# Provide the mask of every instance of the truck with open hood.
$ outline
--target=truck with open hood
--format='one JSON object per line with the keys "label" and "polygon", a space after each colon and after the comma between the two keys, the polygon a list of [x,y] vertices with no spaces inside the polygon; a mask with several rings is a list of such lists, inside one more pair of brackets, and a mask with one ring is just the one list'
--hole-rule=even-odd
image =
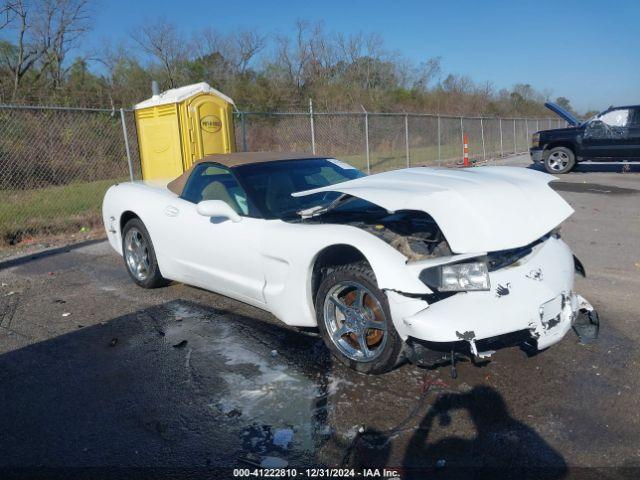
{"label": "truck with open hood", "polygon": [[533,134],[530,154],[533,161],[542,164],[549,173],[558,174],[570,172],[579,161],[640,161],[640,105],[611,107],[585,121],[581,121],[569,111],[554,103],[547,103],[544,105],[567,122],[567,127],[563,128],[539,131]]}

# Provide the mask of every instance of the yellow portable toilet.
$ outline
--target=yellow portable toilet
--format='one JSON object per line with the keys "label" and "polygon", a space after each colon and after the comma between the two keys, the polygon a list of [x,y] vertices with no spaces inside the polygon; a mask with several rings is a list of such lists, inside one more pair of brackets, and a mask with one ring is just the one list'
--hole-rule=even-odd
{"label": "yellow portable toilet", "polygon": [[233,120],[233,100],[211,87],[204,82],[165,91],[134,106],[143,179],[175,178],[191,166],[193,162],[208,154],[233,152],[236,150]]}

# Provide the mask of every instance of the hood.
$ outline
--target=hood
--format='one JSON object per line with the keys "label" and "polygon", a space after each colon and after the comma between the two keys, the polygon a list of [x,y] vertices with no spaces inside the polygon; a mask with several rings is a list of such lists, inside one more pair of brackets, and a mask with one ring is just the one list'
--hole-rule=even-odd
{"label": "hood", "polygon": [[445,236],[453,253],[489,252],[521,247],[533,242],[552,230],[572,214],[573,210],[560,196],[549,187],[548,183],[557,178],[545,173],[517,167],[490,166],[455,170],[426,168],[422,167],[391,171],[372,175],[320,188],[294,193],[293,197],[325,192],[337,192],[358,197],[392,212],[400,210],[416,210],[426,212],[435,220]]}
{"label": "hood", "polygon": [[563,119],[572,126],[578,126],[581,122],[572,114],[563,108],[556,104],[551,102],[546,102],[544,107],[546,107],[555,113]]}

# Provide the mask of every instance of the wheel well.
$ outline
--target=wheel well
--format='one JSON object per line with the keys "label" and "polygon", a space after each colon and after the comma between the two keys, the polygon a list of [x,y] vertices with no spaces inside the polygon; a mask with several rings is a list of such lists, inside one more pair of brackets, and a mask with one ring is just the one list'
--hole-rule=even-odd
{"label": "wheel well", "polygon": [[140,218],[134,212],[130,211],[125,211],[122,215],[120,219],[120,226],[119,224],[120,229],[120,233],[122,233],[124,227],[128,221],[135,218]]}
{"label": "wheel well", "polygon": [[328,246],[318,254],[314,263],[313,268],[311,281],[312,297],[313,302],[315,303],[315,298],[321,282],[322,278],[326,271],[332,267],[363,261],[369,264],[365,256],[356,248],[350,245],[342,244]]}
{"label": "wheel well", "polygon": [[563,147],[567,148],[573,152],[575,156],[576,154],[576,149],[574,144],[570,142],[566,141],[554,141],[556,142],[551,142],[545,146],[545,153],[547,153],[552,149],[558,147]]}

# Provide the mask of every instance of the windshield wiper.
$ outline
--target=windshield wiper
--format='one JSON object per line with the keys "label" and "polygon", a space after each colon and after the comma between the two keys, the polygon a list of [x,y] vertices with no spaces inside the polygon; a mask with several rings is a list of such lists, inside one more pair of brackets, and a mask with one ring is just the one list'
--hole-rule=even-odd
{"label": "windshield wiper", "polygon": [[318,205],[305,209],[300,210],[296,213],[303,218],[310,218],[316,216],[321,215],[335,208],[340,204],[351,199],[356,198],[350,196],[346,194],[341,194],[338,198],[326,205]]}

